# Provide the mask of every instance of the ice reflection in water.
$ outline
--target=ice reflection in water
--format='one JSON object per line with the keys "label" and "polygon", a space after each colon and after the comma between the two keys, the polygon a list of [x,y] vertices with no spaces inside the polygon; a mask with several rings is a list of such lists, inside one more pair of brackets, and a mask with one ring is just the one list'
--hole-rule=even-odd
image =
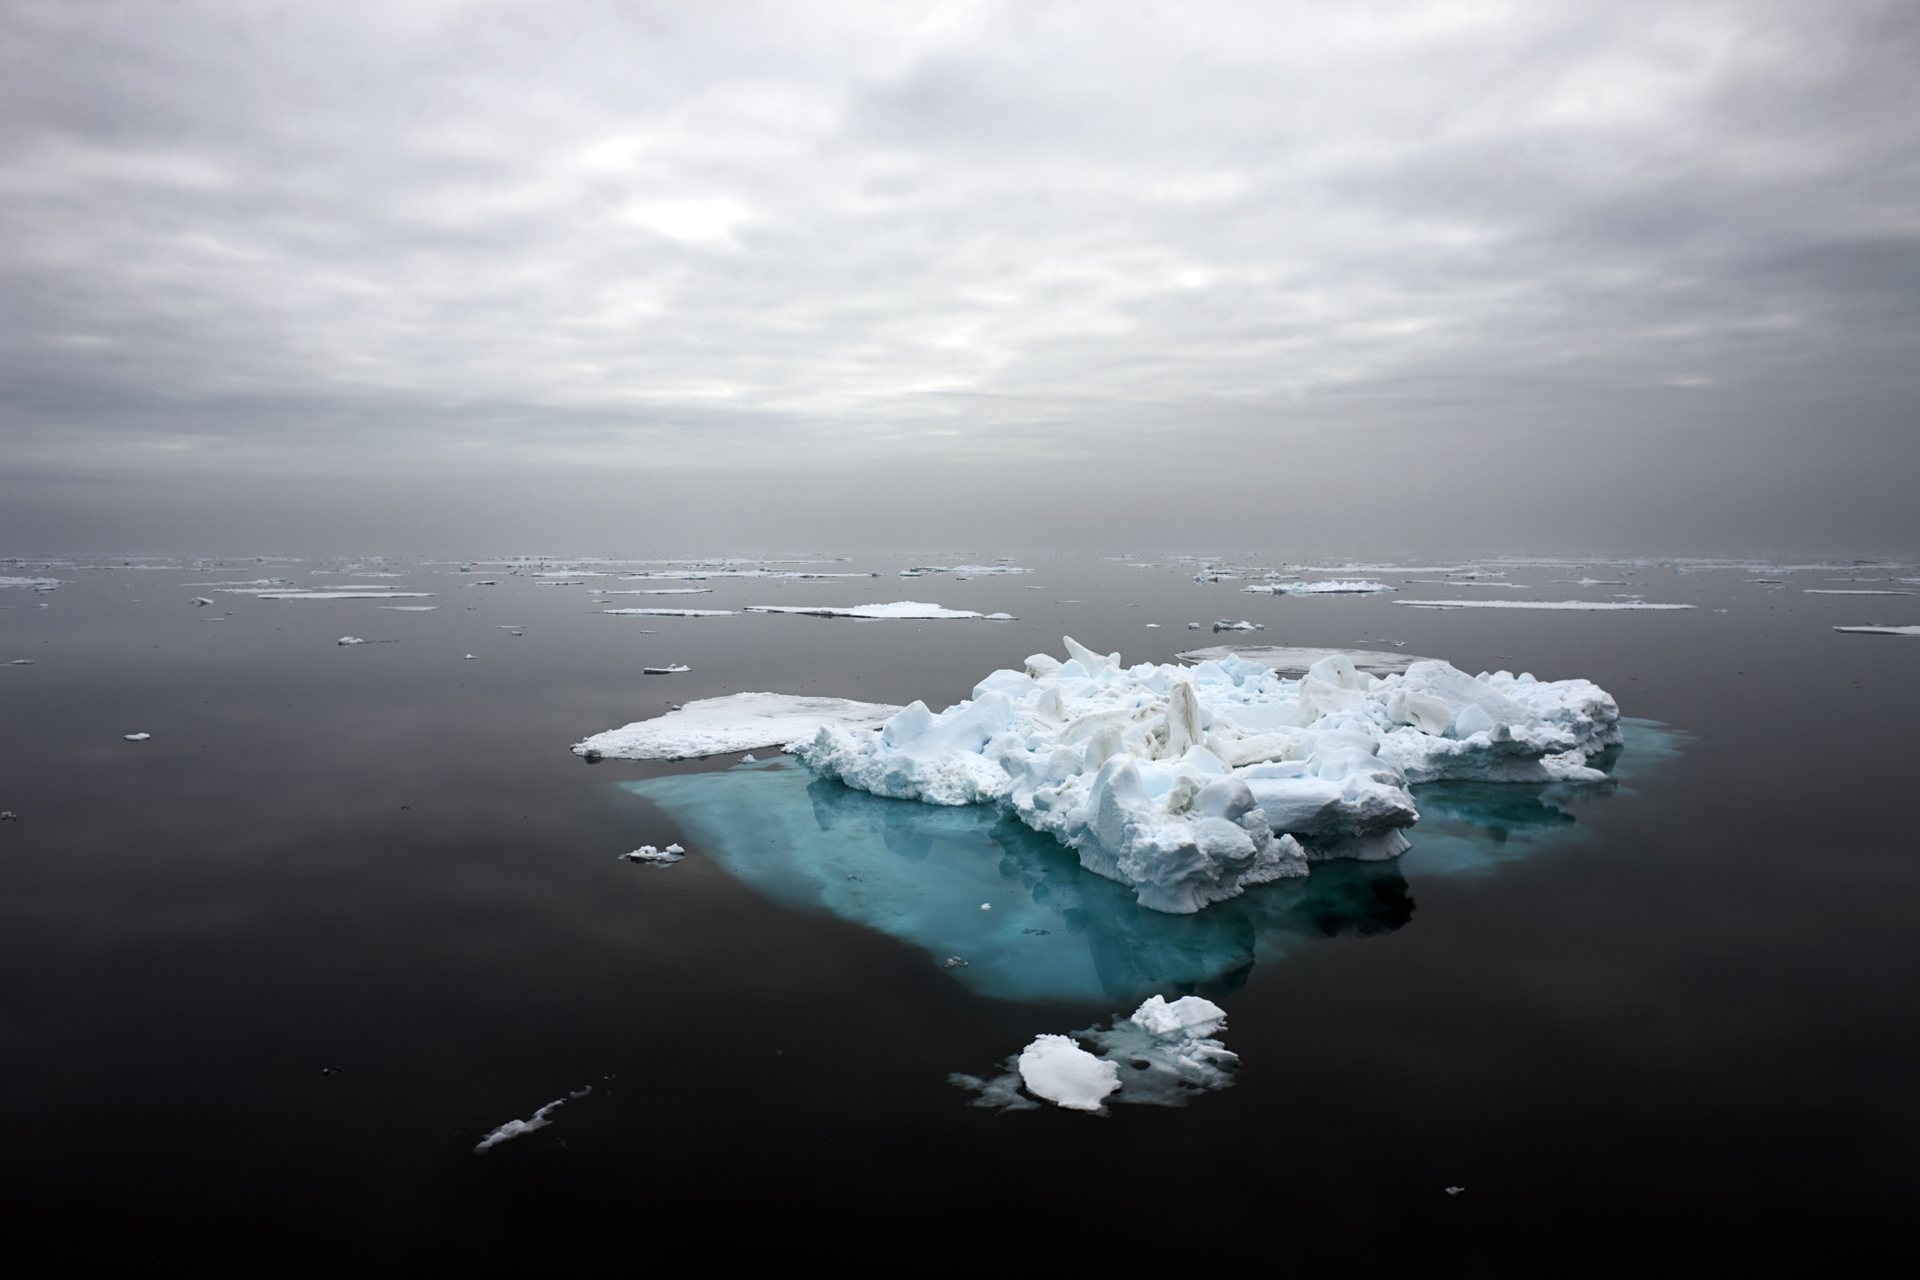
{"label": "ice reflection in water", "polygon": [[1416,847],[1396,863],[1319,863],[1308,878],[1264,885],[1190,916],[1176,916],[1139,907],[1130,888],[1082,870],[1073,851],[986,806],[946,807],[882,798],[818,778],[791,760],[743,764],[722,772],[667,776],[618,784],[663,809],[694,846],[751,887],[792,908],[830,913],[922,948],[937,962],[956,955],[968,963],[950,970],[956,979],[981,995],[1027,1002],[1136,1001],[1149,993],[1220,995],[1241,986],[1256,962],[1275,959],[1314,937],[1389,933],[1410,921],[1415,907],[1405,874],[1477,874],[1585,834],[1562,806],[1571,799],[1609,793],[1631,774],[1619,762],[1641,775],[1678,752],[1680,737],[1650,722],[1628,720],[1626,752],[1596,763],[1614,770],[1613,781],[1587,785],[1437,784],[1414,789],[1424,819],[1412,832]]}

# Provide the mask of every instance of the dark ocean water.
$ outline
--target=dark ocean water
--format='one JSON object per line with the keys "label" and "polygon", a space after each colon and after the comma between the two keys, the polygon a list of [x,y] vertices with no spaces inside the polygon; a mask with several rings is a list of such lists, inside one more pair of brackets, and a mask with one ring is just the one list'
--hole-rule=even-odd
{"label": "dark ocean water", "polygon": [[[395,562],[398,580],[314,574],[337,560],[162,569],[55,567],[56,592],[1,591],[0,678],[0,870],[0,1057],[9,1233],[89,1250],[238,1249],[262,1265],[406,1271],[596,1254],[623,1263],[884,1257],[888,1265],[1258,1266],[1297,1274],[1602,1275],[1681,1262],[1838,1261],[1896,1240],[1920,1181],[1919,855],[1912,829],[1920,640],[1835,634],[1833,624],[1920,622],[1920,597],[1805,595],[1804,587],[1908,590],[1883,571],[1632,568],[1628,587],[1553,582],[1623,574],[1591,564],[1510,568],[1527,590],[1406,584],[1437,572],[1373,572],[1409,597],[1609,598],[1617,591],[1699,606],[1672,613],[1425,611],[1371,598],[1254,598],[1178,563],[1025,556],[1026,576],[899,579],[906,557],[858,558],[882,579],[803,583],[712,579],[695,607],[917,600],[1018,616],[1018,622],[856,622],[758,614],[706,619],[605,617],[591,587],[659,586]],[[1316,868],[1312,892],[1280,902],[1276,885],[1184,921],[1153,916],[1043,848],[998,846],[991,862],[1078,894],[1081,933],[1047,940],[1081,978],[1005,998],[924,945],[725,867],[674,799],[731,785],[738,760],[584,763],[568,745],[676,702],[750,689],[944,705],[1065,634],[1138,662],[1221,641],[1383,648],[1603,685],[1637,722],[1608,785],[1576,794],[1454,785],[1422,789],[1414,850],[1396,864]],[[1038,1034],[1092,1026],[1152,992],[1202,991],[1227,1008],[1238,1083],[1180,1108],[1117,1107],[1110,1117],[970,1108],[947,1074],[987,1071]],[[183,584],[272,576],[434,592],[435,612],[383,611],[375,601],[264,601]],[[475,1156],[482,1134],[590,1084],[542,1129]],[[623,850],[680,839],[692,856],[663,870],[616,861]],[[1266,624],[1250,637],[1185,629],[1223,616]],[[795,776],[809,813],[844,812]],[[648,678],[639,669],[675,659],[690,673]]]}

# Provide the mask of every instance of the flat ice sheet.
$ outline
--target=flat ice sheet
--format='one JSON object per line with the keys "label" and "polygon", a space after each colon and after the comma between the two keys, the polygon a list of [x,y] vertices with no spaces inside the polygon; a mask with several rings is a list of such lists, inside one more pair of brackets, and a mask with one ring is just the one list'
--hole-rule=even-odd
{"label": "flat ice sheet", "polygon": [[571,747],[576,754],[626,759],[677,759],[743,751],[810,739],[828,725],[857,732],[874,728],[902,709],[894,705],[761,692],[744,692],[723,697],[693,701],[667,714],[594,735]]}
{"label": "flat ice sheet", "polygon": [[1394,592],[1396,588],[1378,582],[1363,580],[1333,580],[1329,581],[1264,583],[1245,586],[1240,590],[1244,593],[1302,596],[1340,594],[1372,594]]}
{"label": "flat ice sheet", "polygon": [[369,589],[362,590],[254,592],[255,598],[265,600],[317,600],[431,598],[435,593],[428,592],[407,592]]}
{"label": "flat ice sheet", "polygon": [[734,610],[709,610],[662,608],[621,608],[602,610],[604,614],[618,616],[679,617],[703,617],[734,616]]}
{"label": "flat ice sheet", "polygon": [[41,590],[49,590],[61,585],[63,580],[55,578],[35,578],[0,576],[0,588],[13,587]]}
{"label": "flat ice sheet", "polygon": [[1403,673],[1411,663],[1431,660],[1420,656],[1396,652],[1355,649],[1328,649],[1276,646],[1211,646],[1176,654],[1180,661],[1197,664],[1206,661],[1223,661],[1234,656],[1260,664],[1279,675],[1297,678],[1303,675],[1316,663],[1336,653],[1345,656],[1357,670],[1378,676]]}
{"label": "flat ice sheet", "polygon": [[1491,599],[1446,599],[1442,600],[1399,600],[1391,603],[1406,606],[1452,609],[1478,608],[1485,609],[1516,609],[1582,611],[1646,611],[1687,610],[1697,607],[1690,604],[1635,601],[1583,601],[1577,600],[1553,601]]}
{"label": "flat ice sheet", "polygon": [[985,616],[978,612],[946,609],[936,604],[903,601],[846,607],[814,606],[746,606],[746,612],[797,614],[825,617],[841,617],[863,619],[917,619],[924,620],[977,619]]}
{"label": "flat ice sheet", "polygon": [[713,588],[654,588],[652,589],[608,590],[598,593],[608,596],[709,594],[713,592]]}
{"label": "flat ice sheet", "polygon": [[1868,634],[1906,636],[1920,636],[1920,626],[1837,626],[1833,628],[1837,632],[1857,634]]}

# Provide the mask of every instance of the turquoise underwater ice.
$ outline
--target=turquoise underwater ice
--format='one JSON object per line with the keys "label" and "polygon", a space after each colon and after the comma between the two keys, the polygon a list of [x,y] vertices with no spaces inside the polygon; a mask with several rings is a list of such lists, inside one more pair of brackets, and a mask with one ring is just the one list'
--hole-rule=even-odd
{"label": "turquoise underwater ice", "polygon": [[791,758],[616,784],[657,806],[679,827],[687,844],[757,891],[791,908],[832,914],[921,948],[938,964],[959,957],[952,976],[979,995],[1031,1003],[1133,1002],[1149,994],[1222,994],[1242,985],[1255,963],[1277,959],[1316,937],[1389,933],[1407,923],[1415,910],[1406,875],[1487,874],[1507,862],[1585,837],[1565,804],[1613,791],[1632,776],[1643,776],[1677,753],[1682,737],[1652,722],[1628,720],[1625,752],[1614,752],[1609,782],[1577,785],[1433,784],[1414,789],[1423,820],[1410,832],[1416,847],[1392,863],[1316,863],[1309,877],[1263,885],[1192,915],[1172,915],[1139,907],[1130,888],[1083,870],[1073,851],[989,806],[948,807],[879,797],[816,776]]}

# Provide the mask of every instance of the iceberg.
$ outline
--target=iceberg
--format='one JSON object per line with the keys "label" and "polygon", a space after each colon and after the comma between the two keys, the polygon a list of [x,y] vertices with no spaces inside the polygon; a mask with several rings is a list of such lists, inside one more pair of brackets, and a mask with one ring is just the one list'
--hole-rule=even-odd
{"label": "iceberg", "polygon": [[677,759],[735,752],[803,741],[830,726],[842,732],[875,728],[902,709],[897,706],[833,698],[746,692],[718,698],[695,700],[664,715],[593,735],[571,748],[574,753],[588,758]]}
{"label": "iceberg", "polygon": [[1510,782],[1585,782],[1605,779],[1587,760],[1621,741],[1618,707],[1611,695],[1584,679],[1542,683],[1529,673],[1466,674],[1441,661],[1412,662],[1404,673],[1375,678],[1338,653],[1319,660],[1295,681],[1238,656],[1185,668],[1170,664],[1123,666],[1119,653],[1099,654],[1066,637],[1067,661],[1035,653],[1022,671],[998,670],[976,685],[971,698],[936,714],[918,700],[887,719],[879,735],[824,723],[809,740],[789,747],[818,774],[875,795],[947,806],[994,804],[1075,851],[1083,868],[1131,887],[1140,906],[1183,915],[1241,894],[1248,886],[1307,875],[1309,861],[1392,859],[1410,846],[1403,832],[1419,819],[1409,786],[1446,779]]}
{"label": "iceberg", "polygon": [[797,614],[824,617],[840,617],[864,619],[909,619],[926,620],[977,619],[983,616],[979,612],[947,609],[935,604],[903,601],[848,607],[808,606],[746,606],[746,612]]}

